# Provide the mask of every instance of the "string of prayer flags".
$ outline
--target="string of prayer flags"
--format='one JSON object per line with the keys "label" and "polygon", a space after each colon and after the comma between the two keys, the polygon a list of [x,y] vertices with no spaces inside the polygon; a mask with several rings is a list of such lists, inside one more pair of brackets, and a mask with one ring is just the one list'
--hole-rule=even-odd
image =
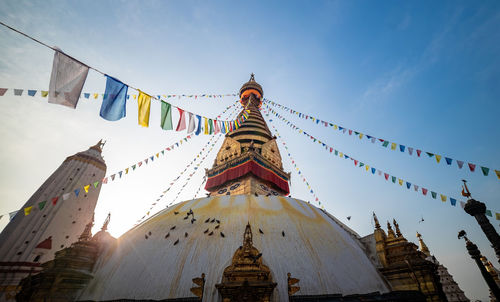
{"label": "string of prayer flags", "polygon": [[106,76],[106,88],[100,112],[100,116],[105,119],[109,121],[116,121],[126,116],[126,97],[128,89],[128,86],[118,80],[113,78],[109,76]]}
{"label": "string of prayer flags", "polygon": [[52,70],[49,87],[49,98],[47,102],[67,106],[74,109],[77,105],[84,84],[89,70],[89,67],[59,51],[55,51]]}
{"label": "string of prayer flags", "polygon": [[189,119],[187,133],[192,133],[195,129],[195,118],[193,113],[189,112],[188,111]]}
{"label": "string of prayer flags", "polygon": [[[300,118],[310,119],[317,124],[320,122],[325,126],[329,126],[344,133],[349,133],[351,136],[353,132],[361,139],[365,137],[372,143],[380,142],[382,147],[388,147],[390,143],[390,149],[394,151],[399,145],[399,150],[404,153],[406,149],[411,157],[415,150],[417,157],[420,157],[422,150],[393,142],[370,135],[364,134],[358,131],[355,131],[331,122],[324,121],[316,118],[310,115],[305,114],[288,107],[269,100],[265,98],[263,101],[266,105],[269,104],[284,111],[289,114],[296,115]],[[424,151],[428,156],[430,158],[435,158],[437,164],[441,163],[441,158],[445,157],[445,163],[449,166],[451,166],[454,159],[446,156],[444,156],[430,152]],[[488,177],[490,169],[489,167],[479,166],[483,175]],[[476,169],[476,164],[468,163],[469,171],[473,173]],[[462,169],[464,161],[456,160],[458,169]],[[500,180],[500,170],[495,170],[497,178]],[[277,114],[274,110],[268,107],[273,114]]]}
{"label": "string of prayer flags", "polygon": [[[320,142],[320,140],[316,138],[304,131],[294,124],[287,120],[283,117],[274,111],[266,105],[267,109],[269,110],[268,114],[273,114],[281,121],[288,126],[302,134],[306,136],[315,142]],[[407,189],[411,188],[411,182],[405,180],[389,174],[375,168],[375,169],[379,171],[378,176],[383,174],[386,181],[389,181],[389,176],[392,183],[398,183],[401,187],[405,181],[407,184]],[[360,161],[326,144],[322,143],[320,144],[324,145],[326,150],[331,149],[335,150],[335,153],[330,152],[330,154],[334,154],[340,158],[351,159],[355,164],[355,166],[358,166],[356,163]],[[444,194],[440,194],[440,197],[443,202],[446,202],[449,198],[451,206],[456,206],[456,199],[453,197],[453,201]],[[428,189],[414,184],[415,191],[418,192],[418,188],[420,188],[423,195],[427,197]],[[432,199],[437,199],[437,192],[431,191],[430,190]],[[366,167],[370,166],[363,161],[363,165],[359,164],[360,167],[365,166],[366,171],[370,170]],[[372,175],[376,175],[373,172]]]}
{"label": "string of prayer flags", "polygon": [[143,92],[139,90],[138,105],[138,121],[139,125],[145,127],[149,127],[150,108],[151,102],[151,96],[146,94]]}

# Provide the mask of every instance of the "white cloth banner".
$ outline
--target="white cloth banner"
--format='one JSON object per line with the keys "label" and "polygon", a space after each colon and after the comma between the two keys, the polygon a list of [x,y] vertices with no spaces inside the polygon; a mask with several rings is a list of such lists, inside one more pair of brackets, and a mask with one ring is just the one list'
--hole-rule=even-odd
{"label": "white cloth banner", "polygon": [[51,103],[58,104],[70,107],[75,109],[88,73],[89,67],[73,59],[58,51],[56,51],[54,55],[53,65],[49,87],[49,97],[48,102]]}
{"label": "white cloth banner", "polygon": [[195,118],[193,113],[188,112],[189,116],[189,123],[187,131],[187,133],[190,133],[194,131],[195,129]]}
{"label": "white cloth banner", "polygon": [[12,211],[14,212],[10,212],[9,215],[9,221],[11,221],[17,213],[19,211]]}

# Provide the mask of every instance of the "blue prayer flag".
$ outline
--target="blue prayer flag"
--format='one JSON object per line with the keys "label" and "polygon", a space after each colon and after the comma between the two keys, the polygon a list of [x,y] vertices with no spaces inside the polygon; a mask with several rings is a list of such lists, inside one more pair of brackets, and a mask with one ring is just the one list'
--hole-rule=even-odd
{"label": "blue prayer flag", "polygon": [[87,99],[89,99],[90,95],[90,93],[84,93],[84,97]]}
{"label": "blue prayer flag", "polygon": [[400,145],[400,151],[403,152],[405,151],[405,146],[404,145]]}
{"label": "blue prayer flag", "polygon": [[30,96],[34,96],[36,94],[36,90],[28,90],[28,95]]}
{"label": "blue prayer flag", "polygon": [[100,112],[100,116],[105,119],[111,121],[115,121],[120,119],[126,116],[126,99],[128,88],[128,86],[121,82],[111,77],[106,75],[107,79],[106,84],[106,88]]}
{"label": "blue prayer flag", "polygon": [[[197,120],[198,118],[198,125],[197,129],[195,133],[195,135],[199,135],[201,132],[201,116],[197,115],[196,116]],[[223,126],[222,128],[224,131],[223,133],[225,133],[225,130]]]}
{"label": "blue prayer flag", "polygon": [[452,163],[452,161],[453,159],[446,157],[445,156],[446,163],[449,165],[453,164]]}
{"label": "blue prayer flag", "polygon": [[76,196],[78,197],[80,190],[81,189],[78,189],[74,190]]}
{"label": "blue prayer flag", "polygon": [[407,189],[410,189],[411,185],[411,183],[407,182],[406,183]]}
{"label": "blue prayer flag", "polygon": [[371,170],[373,175],[374,173],[375,175],[376,169],[372,167]]}
{"label": "blue prayer flag", "polygon": [[450,197],[450,201],[452,206],[456,206],[456,199]]}

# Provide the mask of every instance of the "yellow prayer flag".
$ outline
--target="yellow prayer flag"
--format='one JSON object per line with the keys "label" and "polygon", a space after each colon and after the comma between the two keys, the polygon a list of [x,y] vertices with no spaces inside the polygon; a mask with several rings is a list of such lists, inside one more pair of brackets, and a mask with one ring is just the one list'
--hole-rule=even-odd
{"label": "yellow prayer flag", "polygon": [[495,213],[496,215],[496,219],[499,220],[500,220],[500,213]]}
{"label": "yellow prayer flag", "polygon": [[435,154],[435,156],[437,163],[439,163],[441,159],[441,155]]}
{"label": "yellow prayer flag", "polygon": [[93,95],[94,99],[97,99],[98,97],[98,93],[94,93]]}
{"label": "yellow prayer flag", "polygon": [[159,153],[156,153],[156,157],[158,158],[159,157]]}
{"label": "yellow prayer flag", "polygon": [[343,153],[341,152],[340,151],[339,155],[342,159],[343,156]]}
{"label": "yellow prayer flag", "polygon": [[402,187],[403,183],[403,180],[402,179],[398,179],[399,186],[400,184]]}
{"label": "yellow prayer flag", "polygon": [[335,130],[339,129],[338,128],[338,126],[334,124],[335,125],[333,125]]}
{"label": "yellow prayer flag", "polygon": [[29,215],[33,207],[32,206],[24,208],[24,212],[25,216]]}
{"label": "yellow prayer flag", "polygon": [[359,136],[359,137],[361,140],[364,134],[360,133]]}
{"label": "yellow prayer flag", "polygon": [[43,97],[47,97],[48,93],[48,91],[41,91],[41,96]]}
{"label": "yellow prayer flag", "polygon": [[86,185],[85,187],[84,185],[84,189],[87,194],[90,186],[91,185]]}
{"label": "yellow prayer flag", "polygon": [[369,167],[370,169],[369,165],[366,165],[365,167],[366,171],[369,171]]}
{"label": "yellow prayer flag", "polygon": [[391,143],[391,150],[395,150],[397,146],[397,144],[395,143]]}
{"label": "yellow prayer flag", "polygon": [[499,170],[495,170],[495,172],[497,176],[497,177],[500,181],[500,171]]}
{"label": "yellow prayer flag", "polygon": [[208,120],[205,116],[204,118],[204,134],[209,134],[208,124]]}
{"label": "yellow prayer flag", "polygon": [[162,95],[163,98],[167,98],[167,96],[166,95]]}
{"label": "yellow prayer flag", "polygon": [[139,90],[138,105],[138,124],[144,127],[148,127],[149,125],[150,110],[151,100],[151,96],[148,95]]}
{"label": "yellow prayer flag", "polygon": [[137,98],[137,95],[133,94],[135,95],[132,95],[134,100]]}
{"label": "yellow prayer flag", "polygon": [[125,170],[125,174],[128,174],[129,168],[126,168]]}
{"label": "yellow prayer flag", "polygon": [[447,198],[447,196],[440,194],[440,195],[442,202],[446,202]]}

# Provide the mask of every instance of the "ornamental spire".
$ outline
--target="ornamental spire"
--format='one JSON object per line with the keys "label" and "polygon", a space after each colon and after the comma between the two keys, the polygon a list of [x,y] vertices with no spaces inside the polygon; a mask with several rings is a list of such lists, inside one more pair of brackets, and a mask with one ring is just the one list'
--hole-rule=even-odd
{"label": "ornamental spire", "polygon": [[373,217],[375,225],[376,230],[377,229],[380,229],[381,227],[379,223],[378,219],[374,211],[373,213]]}
{"label": "ornamental spire", "polygon": [[427,257],[431,256],[430,252],[428,248],[422,238],[422,236],[417,230],[416,237],[418,238],[419,242],[420,249]]}
{"label": "ornamental spire", "polygon": [[91,230],[94,224],[94,215],[96,214],[93,214],[91,221],[86,225],[84,230],[80,236],[79,239],[79,241],[88,241],[92,239],[92,235]]}

